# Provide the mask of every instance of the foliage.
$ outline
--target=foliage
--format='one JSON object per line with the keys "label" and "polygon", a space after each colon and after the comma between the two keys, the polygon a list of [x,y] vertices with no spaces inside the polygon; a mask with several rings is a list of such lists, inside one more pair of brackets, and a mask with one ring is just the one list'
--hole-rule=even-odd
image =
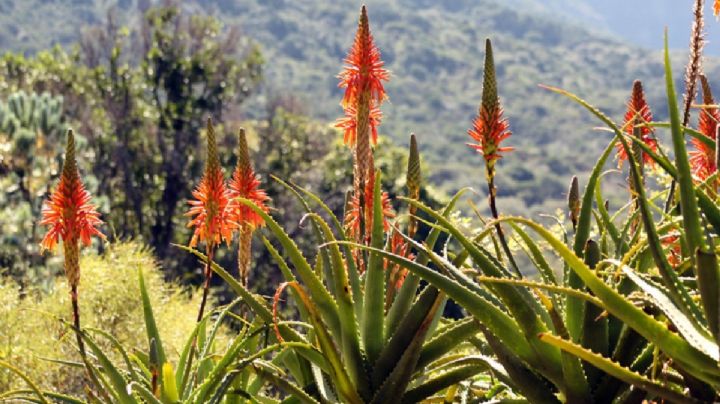
{"label": "foliage", "polygon": [[[139,269],[143,270],[150,300],[155,307],[164,307],[155,316],[169,357],[176,358],[195,326],[194,319],[186,314],[195,311],[199,303],[199,293],[189,297],[187,291],[175,285],[164,282],[162,273],[150,251],[134,242],[122,242],[110,245],[103,255],[91,254],[84,255],[81,260],[82,272],[80,308],[85,328],[103,329],[130,350],[147,351],[147,338],[144,330],[143,313],[137,279]],[[2,302],[0,310],[0,359],[14,364],[39,383],[42,388],[79,396],[83,394],[84,378],[82,370],[61,361],[78,362],[79,357],[71,330],[59,320],[70,321],[69,296],[64,276],[55,280],[49,293],[31,289],[22,290],[11,279],[4,279],[0,288]],[[6,370],[0,370],[0,392],[25,387],[24,382]],[[119,356],[108,339],[97,335],[97,343],[114,360],[120,360]],[[227,337],[227,330],[221,329],[218,337],[223,342]]]}
{"label": "foliage", "polygon": [[[503,80],[501,57],[495,58],[487,39],[479,115],[470,134],[484,154],[491,217],[470,202],[474,217],[458,215],[464,188],[439,209],[423,190],[418,139],[412,135],[407,162],[382,141],[372,146],[380,115],[373,109],[383,102],[388,76],[370,31],[367,7],[361,9],[357,32],[342,73],[345,144],[327,142],[329,136],[342,136],[294,112],[291,99],[280,98],[269,105],[268,118],[247,130],[263,158],[257,167],[286,177],[274,177],[268,193],[287,197],[276,211],[266,208],[265,199],[225,191],[223,138],[207,120],[207,169],[192,203],[190,226],[196,226],[206,253],[197,250],[194,242],[173,245],[205,267],[203,295],[196,323],[184,331],[184,344],[172,355],[159,319],[172,309],[151,300],[143,272],[150,263],[132,244],[118,245],[82,267],[112,265],[125,247],[135,255],[140,296],[134,296],[135,320],[144,322],[144,341],[135,345],[77,321],[77,276],[71,284],[74,323],[63,322],[63,329],[76,335],[82,362],[55,361],[83,373],[81,382],[88,401],[133,403],[268,402],[348,402],[352,403],[525,401],[542,403],[715,402],[720,396],[720,271],[715,244],[720,230],[718,199],[718,123],[705,120],[700,131],[687,127],[702,58],[702,0],[697,0],[683,114],[679,108],[667,38],[661,72],[669,122],[652,121],[638,80],[621,125],[571,91],[544,85],[539,86],[559,102],[573,101],[580,108],[566,108],[553,127],[561,131],[564,120],[584,110],[612,135],[586,179],[572,176],[566,204],[573,231],[566,230],[564,214],[545,219],[502,215],[506,207],[495,196],[496,182],[504,185],[496,159],[523,158],[521,143],[515,151],[500,142],[510,136],[499,102]],[[143,73],[157,82],[150,109],[157,112],[160,153],[167,160],[166,140],[179,142],[181,156],[197,155],[197,138],[183,131],[199,127],[194,90],[170,79],[188,72],[183,66],[161,62]],[[222,235],[228,242],[243,223],[226,220],[249,208],[254,216],[253,231],[239,241],[239,254],[249,254],[251,237],[255,234],[274,264],[254,267],[281,272],[282,281],[257,286],[244,275],[249,256],[239,256],[240,278],[218,262],[234,254],[218,243]],[[180,39],[184,21],[173,7],[149,11],[146,28],[158,46],[143,63],[163,61],[168,38]],[[41,387],[25,374],[32,364],[16,366],[2,359],[0,368],[26,386],[0,395],[6,399],[83,401]],[[617,210],[605,200],[606,165],[616,148],[627,162],[629,186],[622,191],[626,203]],[[232,303],[204,312],[211,276],[218,275]],[[253,187],[257,187],[244,130],[240,128],[238,166],[247,173]],[[690,136],[711,161],[702,177],[696,175],[698,159],[690,158],[685,144]],[[167,175],[161,194],[190,175],[160,170],[152,175]],[[99,282],[90,285],[100,313],[109,291]],[[451,300],[463,308],[464,316],[454,321],[442,315]],[[8,318],[20,318],[11,288]],[[219,113],[226,99],[204,99]],[[272,298],[256,292],[265,287],[276,289]],[[179,199],[160,199],[171,211]],[[704,99],[711,100],[710,87],[703,80]],[[387,173],[406,180],[382,182]],[[5,331],[14,338],[19,325],[13,324]],[[343,201],[338,184],[350,189]],[[75,150],[69,136],[68,156]],[[116,325],[100,321],[107,331]],[[462,1],[459,10],[473,9]]]}

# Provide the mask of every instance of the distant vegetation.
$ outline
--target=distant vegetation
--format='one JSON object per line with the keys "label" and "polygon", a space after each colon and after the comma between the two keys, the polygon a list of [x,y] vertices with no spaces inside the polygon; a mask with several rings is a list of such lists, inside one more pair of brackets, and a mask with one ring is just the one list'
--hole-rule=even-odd
{"label": "distant vegetation", "polygon": [[[521,150],[517,159],[499,163],[505,167],[498,178],[499,195],[511,212],[548,212],[562,206],[568,175],[585,173],[594,162],[581,157],[587,152],[598,152],[610,135],[592,130],[595,123],[579,111],[567,108],[561,101],[536,86],[541,83],[559,86],[580,94],[596,94],[596,103],[616,119],[620,119],[634,78],[646,83],[649,103],[659,120],[667,116],[662,91],[660,54],[625,44],[565,22],[531,14],[532,8],[511,8],[493,0],[457,0],[441,2],[428,0],[370,0],[378,44],[394,79],[388,86],[390,101],[383,106],[385,117],[381,131],[399,144],[405,144],[410,133],[416,132],[422,150],[426,152],[434,185],[449,193],[467,184],[481,189],[482,172],[477,167],[477,158],[471,150],[449,146],[465,140],[481,89],[482,44],[487,36],[494,39],[500,89],[514,136],[510,143]],[[334,77],[325,73],[337,71],[349,43],[346,33],[354,27],[356,1],[209,0],[182,2],[186,8],[213,14],[228,24],[238,24],[242,32],[258,43],[265,60],[264,77],[258,100],[290,94],[299,99],[304,113],[328,123],[342,115],[336,99],[339,93]],[[0,33],[0,43],[5,49],[36,51],[47,47],[56,40],[68,46],[79,38],[78,25],[101,24],[109,7],[113,5],[119,24],[137,21],[137,10],[148,6],[149,1],[133,0],[80,3],[33,0],[4,2],[3,18],[13,18],[2,24],[5,34]],[[252,101],[243,106],[242,111],[256,117],[266,114],[261,102]],[[712,85],[720,70],[714,59],[706,59],[705,68]],[[37,30],[23,29],[40,16],[51,22]],[[689,41],[689,28],[669,35]],[[678,66],[687,58],[679,53],[674,60]],[[624,183],[626,175],[617,175],[615,183]]]}

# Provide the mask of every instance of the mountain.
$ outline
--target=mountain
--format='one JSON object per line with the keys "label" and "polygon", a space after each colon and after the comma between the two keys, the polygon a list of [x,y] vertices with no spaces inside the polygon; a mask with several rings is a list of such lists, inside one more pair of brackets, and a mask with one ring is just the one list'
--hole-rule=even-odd
{"label": "mountain", "polygon": [[[662,34],[665,27],[670,31],[669,43],[671,48],[680,49],[686,48],[689,42],[689,32],[692,21],[691,11],[694,6],[694,0],[581,0],[507,0],[507,4],[523,8],[527,11],[555,17],[560,16],[569,22],[591,27],[594,31],[613,35],[618,39],[651,49],[662,49]],[[707,19],[705,26],[707,39],[711,45],[720,39],[720,26],[712,16],[711,0],[707,0],[703,11]],[[711,55],[720,55],[720,47],[710,46],[706,52]]]}
{"label": "mountain", "polygon": [[[651,107],[659,119],[666,115],[661,52],[636,45],[611,30],[623,3],[619,1],[541,0],[367,0],[372,31],[393,78],[386,86],[391,101],[383,106],[384,119],[380,131],[404,146],[411,131],[416,133],[433,183],[449,193],[465,185],[484,190],[483,159],[465,145],[469,138],[466,134],[480,102],[485,38],[492,37],[501,98],[514,135],[506,142],[517,149],[500,161],[498,182],[501,211],[510,212],[551,213],[563,203],[571,175],[585,176],[611,135],[593,129],[599,123],[587,112],[567,99],[537,87],[539,83],[562,87],[583,97],[619,120],[634,79],[643,80]],[[346,0],[207,0],[182,2],[191,12],[210,12],[229,24],[240,25],[242,32],[260,44],[267,62],[264,92],[247,105],[253,112],[262,110],[264,99],[278,94],[298,96],[311,116],[329,123],[341,115],[336,75],[352,42],[361,1]],[[116,11],[126,22],[139,2],[130,0],[92,2],[88,0],[8,0],[0,3],[0,45],[8,49],[33,51],[54,43],[69,44],[77,37],[77,27],[101,21],[108,6],[120,3]],[[657,0],[652,4],[663,4],[661,16],[689,20],[689,7],[679,1]],[[634,22],[636,32],[646,28],[653,36],[662,37],[651,14]],[[679,90],[686,55],[680,50],[672,57]],[[704,68],[709,77],[720,77],[717,61],[709,57]],[[618,173],[615,193],[625,198],[624,175]],[[16,41],[9,39],[12,31],[23,32]],[[689,37],[689,25],[681,35]],[[33,21],[48,21],[39,26]]]}

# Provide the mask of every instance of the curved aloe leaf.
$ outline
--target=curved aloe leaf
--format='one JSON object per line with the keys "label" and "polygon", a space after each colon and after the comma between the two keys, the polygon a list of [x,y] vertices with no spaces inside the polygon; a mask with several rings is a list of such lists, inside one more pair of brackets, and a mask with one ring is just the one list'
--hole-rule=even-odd
{"label": "curved aloe leaf", "polygon": [[470,317],[457,321],[436,331],[435,335],[423,345],[416,367],[421,369],[438,359],[453,349],[464,340],[480,332],[476,318]]}
{"label": "curved aloe leaf", "polygon": [[[412,303],[415,298],[420,279],[415,273],[409,273],[388,312],[386,320],[386,335],[393,335],[398,325],[409,309]],[[448,217],[454,209],[457,202],[469,188],[463,188],[454,195],[441,213],[443,217]],[[428,251],[433,249],[442,231],[440,227],[435,227],[431,226],[432,230],[424,242]],[[420,264],[427,264],[429,257],[420,250],[417,260]]]}
{"label": "curved aloe leaf", "polygon": [[670,389],[664,386],[614,362],[609,359],[597,354],[567,340],[548,334],[542,334],[540,339],[577,356],[603,371],[627,383],[634,385],[675,403],[697,403],[697,401],[678,392]]}
{"label": "curved aloe leaf", "polygon": [[651,297],[653,301],[662,311],[675,326],[681,335],[688,341],[708,356],[720,358],[720,354],[718,350],[718,346],[708,335],[707,330],[701,328],[677,308],[666,293],[650,281],[643,278],[629,267],[622,264],[614,260],[607,260],[617,266],[621,266],[623,273],[643,291]]}
{"label": "curved aloe leaf", "polygon": [[528,219],[513,217],[498,219],[504,221],[512,221],[525,224],[547,241],[550,245],[580,277],[588,288],[603,302],[606,309],[651,342],[655,344],[669,356],[679,363],[690,373],[697,377],[714,385],[720,385],[720,371],[717,364],[717,359],[706,355],[672,332],[664,325],[642,311],[598,278],[588,266],[547,230],[540,225]]}
{"label": "curved aloe leaf", "polygon": [[[354,382],[363,396],[369,396],[369,381],[366,373],[360,345],[357,321],[355,315],[352,290],[349,282],[344,260],[337,244],[328,244],[329,248],[320,250],[329,250],[332,276],[335,283],[334,287],[338,303],[342,336],[341,334],[343,356],[349,362],[347,367]],[[316,214],[308,215],[317,225],[326,242],[332,242],[336,241],[329,226]]]}
{"label": "curved aloe leaf", "polygon": [[[385,309],[384,305],[385,289],[385,276],[383,268],[383,260],[376,254],[371,253],[368,261],[367,270],[365,274],[363,312],[360,324],[363,344],[370,363],[374,364],[380,354],[385,340],[384,333],[384,327]],[[377,249],[382,248],[384,243],[382,194],[381,187],[381,176],[378,171],[375,178],[373,198],[373,216],[371,238],[371,246]]]}
{"label": "curved aloe leaf", "polygon": [[286,283],[287,286],[291,287],[296,291],[300,301],[308,312],[322,352],[331,368],[334,381],[338,391],[344,400],[350,403],[361,403],[363,402],[348,375],[337,347],[323,321],[318,308],[304,289],[296,282]]}
{"label": "curved aloe leaf", "polygon": [[[533,350],[535,359],[530,361],[536,369],[555,382],[562,384],[560,351],[541,343],[537,339],[537,334],[548,329],[542,319],[542,313],[535,311],[539,305],[529,292],[505,285],[499,284],[494,286],[493,290],[502,300],[515,319]],[[411,199],[399,197],[399,199],[415,206],[438,221],[468,252],[473,261],[486,275],[498,277],[507,277],[506,272],[501,270],[492,259],[479,248],[448,220],[423,204]],[[438,288],[444,291],[450,295],[446,289]]]}
{"label": "curved aloe leaf", "polygon": [[692,179],[692,175],[681,124],[672,75],[668,43],[668,35],[666,29],[664,40],[664,65],[668,107],[671,125],[672,139],[678,175],[677,179],[679,186],[681,207],[686,239],[691,252],[699,249],[703,252],[707,250],[703,234],[698,206]]}
{"label": "curved aloe leaf", "polygon": [[340,327],[338,315],[338,308],[336,303],[328,291],[317,276],[295,243],[276,221],[267,213],[251,201],[240,197],[239,201],[249,207],[263,219],[267,227],[275,236],[283,247],[290,260],[293,264],[297,272],[299,277],[309,290],[318,308],[322,314],[325,321],[333,333],[340,334]]}
{"label": "curved aloe leaf", "polygon": [[26,375],[22,371],[16,367],[0,359],[0,366],[5,368],[19,376],[28,386],[37,397],[39,401],[45,404],[49,404],[40,390],[36,384]]}
{"label": "curved aloe leaf", "polygon": [[517,323],[507,314],[500,309],[483,298],[452,279],[425,266],[401,256],[383,250],[349,242],[344,242],[355,247],[372,251],[397,264],[402,266],[444,292],[484,324],[517,355],[525,360],[533,361],[535,355],[526,339],[520,331]]}
{"label": "curved aloe leaf", "polygon": [[438,376],[434,377],[423,383],[407,391],[402,398],[401,403],[417,403],[446,388],[474,376],[488,368],[486,362],[480,361],[469,362],[465,365],[459,366],[445,372]]}

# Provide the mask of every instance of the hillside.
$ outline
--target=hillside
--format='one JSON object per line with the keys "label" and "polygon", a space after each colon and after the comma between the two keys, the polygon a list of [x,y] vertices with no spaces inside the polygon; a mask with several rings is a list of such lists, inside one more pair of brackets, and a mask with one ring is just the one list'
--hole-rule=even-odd
{"label": "hillside", "polygon": [[[665,114],[660,53],[629,45],[610,36],[534,12],[531,7],[510,7],[493,0],[457,0],[441,2],[430,0],[367,0],[372,28],[392,78],[387,88],[391,101],[383,107],[384,119],[381,132],[404,145],[410,132],[416,132],[435,183],[441,182],[446,192],[468,185],[481,188],[484,180],[481,160],[465,145],[466,133],[480,100],[484,38],[493,38],[500,91],[514,135],[507,143],[518,149],[501,162],[498,187],[505,211],[550,212],[561,204],[571,174],[585,174],[594,162],[577,156],[597,155],[610,136],[592,129],[597,123],[584,111],[567,100],[537,87],[538,82],[563,87],[588,99],[619,120],[633,80],[643,79],[653,111],[661,119]],[[276,0],[207,0],[182,3],[189,8],[214,14],[228,23],[239,24],[243,32],[260,43],[267,63],[264,91],[254,104],[262,112],[263,96],[292,93],[307,106],[307,113],[329,123],[341,114],[336,76],[350,44],[360,2],[347,0],[333,2]],[[0,43],[7,49],[34,51],[54,41],[70,44],[78,33],[72,27],[99,21],[112,1],[15,1],[3,2],[3,15],[15,17],[5,30],[20,30],[19,41],[10,41],[7,33],[0,34]],[[22,28],[41,15],[53,23],[38,31]],[[705,65],[709,77],[719,77],[717,63],[712,59]],[[674,69],[679,79],[686,56],[677,53]],[[126,15],[138,2],[121,0],[120,8]],[[681,32],[670,32],[672,36],[688,37],[688,28]],[[679,6],[677,13],[687,13],[686,7]]]}

